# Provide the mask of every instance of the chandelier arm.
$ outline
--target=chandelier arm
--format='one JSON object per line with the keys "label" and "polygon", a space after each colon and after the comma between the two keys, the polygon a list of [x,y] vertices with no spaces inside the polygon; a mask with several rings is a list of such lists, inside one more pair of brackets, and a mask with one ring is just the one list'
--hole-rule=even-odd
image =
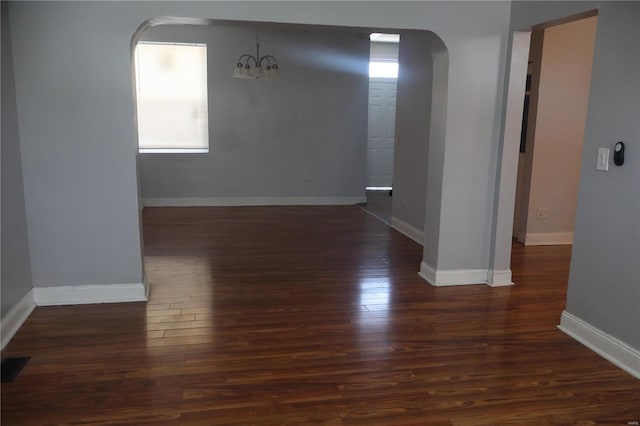
{"label": "chandelier arm", "polygon": [[265,55],[261,57],[258,62],[260,62],[261,63],[265,59],[270,66],[273,62],[273,64],[277,64],[277,62],[276,58],[271,55]]}
{"label": "chandelier arm", "polygon": [[245,64],[248,64],[250,60],[253,60],[255,66],[256,65],[260,62],[252,55],[248,54],[244,54],[240,56],[238,60],[238,63],[242,63],[242,61],[246,59]]}

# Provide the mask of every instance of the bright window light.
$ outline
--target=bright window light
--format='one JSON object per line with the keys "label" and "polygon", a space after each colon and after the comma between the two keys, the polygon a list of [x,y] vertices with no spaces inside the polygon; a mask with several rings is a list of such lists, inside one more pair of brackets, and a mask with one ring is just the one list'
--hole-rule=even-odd
{"label": "bright window light", "polygon": [[369,62],[369,78],[398,78],[398,62]]}
{"label": "bright window light", "polygon": [[205,153],[209,150],[207,88],[207,49],[205,44],[187,44],[139,42],[136,48],[135,55],[138,134],[139,152],[144,153]]}
{"label": "bright window light", "polygon": [[400,39],[400,35],[398,34],[376,33],[371,33],[370,36],[370,41],[375,42],[376,42],[399,43]]}

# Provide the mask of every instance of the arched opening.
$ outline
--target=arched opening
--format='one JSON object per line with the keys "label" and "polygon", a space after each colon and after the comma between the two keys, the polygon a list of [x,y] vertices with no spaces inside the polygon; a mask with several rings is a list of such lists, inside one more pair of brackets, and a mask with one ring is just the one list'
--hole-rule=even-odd
{"label": "arched opening", "polygon": [[[319,143],[308,143],[317,133],[310,124],[305,128],[290,126],[291,120],[303,119],[301,109],[295,107],[311,97],[302,90],[297,90],[295,101],[288,101],[282,95],[287,76],[286,61],[282,62],[279,80],[264,82],[228,81],[223,88],[211,80],[231,73],[226,71],[243,49],[237,47],[225,54],[215,49],[209,48],[210,117],[210,156],[218,157],[227,149],[241,149],[244,139],[263,137],[262,143],[244,154],[243,162],[261,160],[263,166],[270,164],[267,151],[262,152],[269,140],[285,140],[282,153],[298,157],[297,165],[292,169],[273,167],[256,172],[258,163],[250,163],[255,183],[245,176],[246,184],[245,192],[227,193],[201,194],[191,188],[181,196],[161,193],[165,188],[180,186],[174,183],[189,169],[183,181],[197,186],[200,180],[211,188],[217,184],[230,185],[224,176],[202,175],[217,168],[225,171],[224,166],[209,167],[207,172],[195,169],[194,164],[205,162],[204,157],[137,155],[138,187],[140,206],[194,206],[300,204],[355,204],[364,193],[365,144],[353,145],[350,158],[339,153],[318,151]],[[437,265],[437,259],[443,176],[443,165],[446,121],[448,58],[447,50],[441,39],[432,32],[421,30],[398,30],[408,41],[405,53],[408,73],[399,97],[404,109],[396,115],[396,126],[401,128],[402,140],[396,142],[404,156],[403,166],[394,168],[398,205],[394,201],[392,226],[424,246],[424,265]],[[366,128],[366,109],[360,105],[363,83],[367,83],[368,56],[360,58],[352,53],[362,46],[368,47],[368,35],[375,29],[346,27],[325,27],[268,23],[256,23],[195,19],[159,18],[144,22],[131,40],[132,60],[136,44],[142,40],[190,43],[209,43],[213,38],[205,33],[212,28],[228,33],[226,37],[216,34],[219,40],[246,40],[248,50],[256,25],[261,29],[263,44],[282,60],[287,54],[283,46],[289,48],[298,59],[317,69],[339,69],[345,78],[341,81],[332,78],[331,85],[343,92],[358,87],[341,115],[334,108],[325,108],[324,113],[334,117],[324,125],[330,128],[343,121],[338,127],[351,128],[349,138],[359,138],[364,143],[367,134],[353,130],[354,125]],[[331,172],[329,164],[337,162],[352,165],[355,158],[363,167],[361,176],[352,181],[363,193],[333,194],[325,200],[318,200],[314,193],[306,193],[317,178],[318,166],[309,162],[324,155],[329,163],[320,169]],[[251,128],[238,121],[239,114],[270,102],[269,110],[276,113],[269,122],[271,130],[247,137],[236,134]],[[352,51],[332,52],[321,45],[304,48],[291,42],[321,31],[324,38],[348,36]],[[246,188],[255,187],[267,188],[271,177],[271,188],[297,174],[302,182],[288,192],[263,193],[256,197]],[[224,113],[214,105],[215,99],[225,98]],[[222,126],[234,120],[234,130],[221,131]],[[222,146],[225,138],[235,138],[231,148]],[[228,178],[240,168],[226,168]],[[245,91],[241,96],[231,92],[234,88]],[[433,276],[422,274],[429,282],[434,283]],[[251,104],[238,105],[246,98]],[[280,136],[293,135],[292,141]],[[247,119],[246,124],[257,123],[252,119]],[[132,70],[134,89],[136,73]],[[301,77],[289,74],[290,80]],[[153,172],[156,163],[160,172]],[[321,114],[312,117],[317,122]]]}
{"label": "arched opening", "polygon": [[[396,150],[394,173],[394,194],[391,225],[395,228],[424,246],[424,261],[431,265],[437,265],[437,242],[439,235],[439,221],[441,204],[447,99],[448,81],[448,57],[446,48],[440,38],[432,32],[412,30],[401,32],[400,59],[400,76],[398,84],[398,103],[396,119]],[[433,277],[429,277],[430,282],[434,284]]]}

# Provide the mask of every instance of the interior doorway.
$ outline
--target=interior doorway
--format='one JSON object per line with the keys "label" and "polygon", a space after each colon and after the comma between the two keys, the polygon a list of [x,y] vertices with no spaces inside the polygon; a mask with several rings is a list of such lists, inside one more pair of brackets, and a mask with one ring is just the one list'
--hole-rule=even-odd
{"label": "interior doorway", "polygon": [[[588,58],[581,66],[589,70],[587,77],[576,78],[573,71],[581,67],[569,63],[565,69],[557,66],[557,73],[549,73],[561,75],[564,70],[565,75],[554,79],[559,83],[556,88],[552,86],[534,90],[536,84],[532,76],[526,135],[526,149],[535,155],[540,146],[535,143],[543,139],[553,142],[549,163],[545,162],[539,163],[537,167],[532,163],[531,172],[536,172],[552,176],[554,171],[566,169],[561,162],[566,154],[566,145],[562,143],[566,138],[562,133],[566,124],[570,123],[574,129],[579,129],[578,174],[575,181],[575,191],[572,195],[577,198],[577,188],[582,166],[582,149],[591,80],[591,69],[595,45],[597,10],[592,10],[579,14],[537,25],[533,28],[524,28],[513,32],[506,102],[504,134],[501,162],[498,170],[499,182],[497,197],[497,206],[494,218],[494,235],[490,265],[491,269],[488,281],[492,286],[512,285],[516,280],[511,278],[512,244],[515,231],[514,214],[516,208],[520,209],[525,199],[528,204],[527,215],[533,210],[536,215],[556,218],[555,210],[543,205],[520,192],[516,201],[519,150],[522,140],[523,128],[523,115],[532,33],[542,30],[549,34],[564,25],[574,23],[593,18],[590,41],[581,48]],[[567,106],[566,102],[575,101],[574,96],[564,94],[557,100],[564,105],[560,110],[555,106],[556,117],[548,132],[540,132],[536,123],[541,117],[541,113],[553,114],[554,108],[546,108],[532,96],[553,98],[569,88],[573,89],[578,80],[583,88],[580,105],[582,112],[581,124],[577,126],[573,121],[562,116],[567,112],[575,112],[577,106]],[[555,182],[548,186],[545,193],[552,195],[554,201],[566,197],[566,191],[560,188],[572,180],[564,178],[556,178]],[[577,43],[565,48],[566,53],[573,53],[578,44],[583,45],[586,41],[571,32],[567,39],[560,39],[561,43],[573,40]],[[575,203],[570,218],[572,232],[575,216]],[[515,220],[522,221],[523,211],[519,210],[520,217]],[[555,43],[548,39],[547,49]],[[560,49],[559,59],[566,60]],[[533,131],[534,139],[529,138]],[[585,163],[585,167],[593,166]],[[545,42],[543,37],[543,52]],[[548,220],[549,224],[556,222]]]}
{"label": "interior doorway", "polygon": [[371,33],[370,38],[369,84],[368,113],[366,194],[367,198],[366,209],[371,213],[386,223],[390,225],[392,214],[392,205],[391,201],[393,181],[393,173],[395,138],[396,105],[398,70],[399,34]]}
{"label": "interior doorway", "polygon": [[591,76],[597,17],[594,16],[534,31],[531,37],[525,94],[522,132],[520,143],[514,213],[513,236],[518,242],[527,245],[567,245],[573,243],[573,231],[576,208]]}

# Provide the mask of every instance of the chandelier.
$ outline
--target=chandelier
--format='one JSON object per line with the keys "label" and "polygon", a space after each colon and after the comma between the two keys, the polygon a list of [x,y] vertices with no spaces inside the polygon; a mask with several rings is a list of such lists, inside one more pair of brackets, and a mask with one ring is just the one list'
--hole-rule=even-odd
{"label": "chandelier", "polygon": [[256,55],[244,54],[239,57],[233,73],[233,77],[240,78],[254,78],[258,79],[263,78],[273,78],[278,75],[279,69],[276,59],[271,55],[260,56],[259,30],[256,28]]}

